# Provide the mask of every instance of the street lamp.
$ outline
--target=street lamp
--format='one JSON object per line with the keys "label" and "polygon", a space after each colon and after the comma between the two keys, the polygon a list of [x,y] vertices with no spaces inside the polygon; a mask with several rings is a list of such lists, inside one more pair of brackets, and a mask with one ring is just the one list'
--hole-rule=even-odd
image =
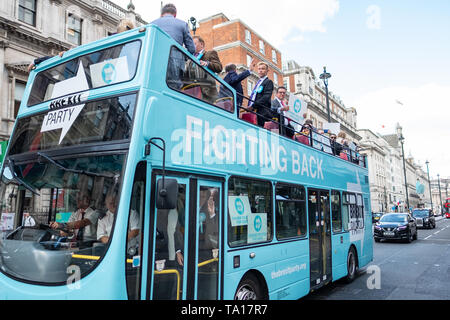
{"label": "street lamp", "polygon": [[401,144],[402,150],[403,165],[404,173],[404,178],[405,182],[406,196],[407,205],[408,211],[410,207],[409,203],[408,188],[406,170],[405,158],[404,149],[404,141],[405,139],[402,134],[402,128],[399,123],[398,125],[397,123],[397,135],[399,140]]}
{"label": "street lamp", "polygon": [[430,199],[431,205],[431,209],[433,210],[432,193],[431,186],[431,182],[429,172],[429,162],[427,159],[425,163],[427,167],[427,172],[429,185]]}
{"label": "street lamp", "polygon": [[331,74],[326,71],[326,67],[324,66],[323,70],[324,70],[322,74],[320,75],[320,79],[324,81],[323,82],[325,86],[326,95],[326,99],[328,118],[328,122],[331,123],[331,116],[329,104],[329,100],[328,85],[328,79],[331,78]]}
{"label": "street lamp", "polygon": [[438,181],[439,194],[440,200],[440,211],[441,211],[440,213],[442,216],[443,212],[442,197],[440,183],[440,175],[438,174],[437,173]]}
{"label": "street lamp", "polygon": [[190,24],[191,23],[194,36],[195,36],[195,35],[197,28],[197,21],[195,17],[191,17],[189,20]]}

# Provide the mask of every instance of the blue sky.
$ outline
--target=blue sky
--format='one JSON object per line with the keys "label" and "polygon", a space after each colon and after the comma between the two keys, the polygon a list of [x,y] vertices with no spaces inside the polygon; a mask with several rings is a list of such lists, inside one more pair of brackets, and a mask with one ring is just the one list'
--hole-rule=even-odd
{"label": "blue sky", "polygon": [[[444,146],[450,144],[450,101],[448,97],[450,90],[450,0],[419,1],[415,0],[304,0],[254,1],[231,0],[223,1],[210,1],[200,0],[180,1],[172,0],[178,9],[178,17],[185,20],[194,15],[198,20],[222,12],[231,19],[238,18],[242,20],[282,52],[283,60],[294,59],[301,65],[311,66],[318,77],[325,65],[332,76],[328,83],[330,90],[341,98],[346,106],[355,107],[358,113],[358,128],[367,128],[382,134],[393,134],[398,121],[402,125],[405,138],[405,153],[411,153],[422,165],[429,159],[431,175],[450,176],[450,149]],[[159,16],[161,1],[133,0],[137,13],[150,22]],[[112,0],[124,8],[130,0]],[[396,100],[402,101],[403,105],[396,104]]]}

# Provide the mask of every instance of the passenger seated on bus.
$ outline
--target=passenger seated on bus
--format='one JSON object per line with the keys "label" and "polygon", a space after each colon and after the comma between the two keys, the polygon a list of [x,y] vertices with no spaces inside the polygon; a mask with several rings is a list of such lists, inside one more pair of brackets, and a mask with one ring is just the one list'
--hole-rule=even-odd
{"label": "passenger seated on bus", "polygon": [[[108,243],[111,233],[112,228],[114,221],[114,216],[117,212],[118,202],[118,195],[117,191],[112,191],[106,195],[105,201],[105,205],[107,209],[106,213],[103,217],[99,218],[97,232],[97,240],[104,244]],[[129,227],[127,237],[128,249],[132,248],[134,249],[138,246],[137,239],[140,232],[139,223],[139,214],[135,210],[131,210],[130,214]]]}
{"label": "passenger seated on bus", "polygon": [[339,156],[341,151],[342,151],[342,145],[341,145],[336,141],[337,137],[336,134],[332,133],[330,136],[330,145],[332,149],[333,153],[333,155],[338,156]]}
{"label": "passenger seated on bus", "polygon": [[[82,191],[77,194],[76,200],[77,204],[77,211],[73,212],[70,217],[67,223],[50,222],[50,227],[54,229],[64,229],[70,231],[72,231],[75,236],[75,239],[80,242],[90,242],[96,241],[97,237],[97,232],[98,212],[90,207],[91,197],[86,191]],[[60,233],[65,236],[68,235],[63,232]]]}

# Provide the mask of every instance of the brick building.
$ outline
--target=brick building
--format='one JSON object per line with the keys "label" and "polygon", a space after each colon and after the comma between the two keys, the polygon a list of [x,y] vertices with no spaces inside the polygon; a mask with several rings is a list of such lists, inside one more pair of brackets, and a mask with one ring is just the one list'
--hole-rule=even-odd
{"label": "brick building", "polygon": [[[266,62],[269,66],[269,72],[268,76],[274,83],[275,87],[283,85],[282,57],[280,51],[269,43],[251,28],[239,19],[230,20],[222,13],[200,20],[195,34],[200,36],[205,40],[206,50],[215,49],[218,53],[224,68],[227,64],[234,63],[237,67],[237,73],[247,70],[253,58],[257,60]],[[242,82],[244,95],[250,96],[252,90],[258,79],[257,73],[255,71],[252,76]],[[221,75],[225,75],[224,69]]]}

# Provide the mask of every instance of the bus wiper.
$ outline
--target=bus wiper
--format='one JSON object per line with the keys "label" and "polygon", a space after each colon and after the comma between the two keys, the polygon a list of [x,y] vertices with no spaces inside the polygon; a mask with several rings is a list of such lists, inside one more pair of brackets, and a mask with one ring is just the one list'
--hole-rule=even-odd
{"label": "bus wiper", "polygon": [[40,194],[36,191],[28,184],[16,175],[14,168],[14,163],[12,159],[10,158],[8,158],[8,166],[14,180],[16,180],[19,184],[23,186],[34,194],[38,196],[40,196]]}
{"label": "bus wiper", "polygon": [[[45,159],[60,169],[65,170],[63,171],[74,173],[97,177],[113,178],[116,180],[121,176],[117,174],[116,175],[112,174],[106,174],[98,173],[82,170],[73,169],[67,168],[62,165],[53,159],[49,156],[41,152],[37,152],[38,157],[41,157]],[[42,162],[40,161],[38,160],[38,162]]]}

